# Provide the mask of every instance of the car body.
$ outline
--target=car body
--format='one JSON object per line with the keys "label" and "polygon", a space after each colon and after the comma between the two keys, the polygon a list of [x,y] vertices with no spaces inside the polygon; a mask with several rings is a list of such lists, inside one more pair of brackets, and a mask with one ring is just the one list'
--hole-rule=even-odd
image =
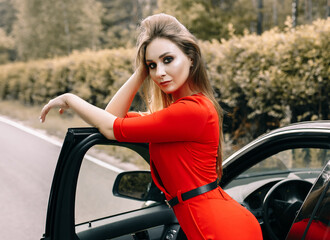
{"label": "car body", "polygon": [[[153,184],[148,170],[140,170],[124,172],[119,171],[111,183],[106,181],[108,172],[98,173],[96,177],[82,178],[83,171],[92,171],[93,166],[89,165],[83,170],[82,165],[85,155],[89,149],[96,145],[105,145],[109,147],[122,147],[132,150],[133,155],[140,155],[143,161],[149,162],[148,144],[142,143],[120,143],[116,141],[108,140],[94,128],[75,128],[69,129],[63,144],[54,175],[49,201],[44,239],[60,240],[71,239],[186,239],[175,216],[170,208],[165,203],[163,194]],[[255,215],[259,222],[263,231],[264,239],[285,239],[290,229],[298,232],[297,228],[290,227],[304,218],[307,223],[304,228],[300,227],[301,235],[308,236],[308,230],[317,216],[326,215],[322,223],[329,227],[329,205],[326,200],[329,199],[330,153],[330,121],[318,121],[293,124],[270,132],[261,136],[227,158],[223,163],[223,176],[219,184],[231,196]],[[106,207],[110,209],[118,208],[109,199],[110,191],[121,203],[126,199],[131,199],[138,202],[134,210],[123,210],[114,214],[108,214],[102,210],[92,210],[79,222],[77,212],[82,212],[91,205],[95,205],[95,209]],[[77,191],[81,192],[91,188],[91,193],[79,198]],[[330,231],[327,227],[323,234],[325,240],[330,238]],[[308,214],[302,210],[307,204],[310,210]],[[97,176],[102,179],[94,185],[92,183]],[[87,198],[91,198],[87,204],[80,203]],[[92,215],[98,211],[104,215]],[[306,201],[312,196],[315,201]],[[292,233],[288,239],[295,239]],[[130,204],[123,203],[124,208]],[[105,182],[105,187],[99,186]]]}

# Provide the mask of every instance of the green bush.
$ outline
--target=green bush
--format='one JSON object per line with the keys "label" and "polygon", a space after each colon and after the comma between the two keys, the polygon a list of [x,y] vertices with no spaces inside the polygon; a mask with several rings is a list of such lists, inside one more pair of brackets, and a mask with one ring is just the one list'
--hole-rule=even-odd
{"label": "green bush", "polygon": [[246,35],[242,37],[233,36],[230,40],[221,43],[217,41],[201,43],[213,84],[220,91],[220,100],[231,119],[225,123],[228,132],[232,133],[234,138],[238,139],[243,136],[247,136],[249,141],[268,130],[287,123],[308,120],[329,119],[330,115],[329,106],[330,100],[329,96],[330,88],[329,76],[330,56],[330,19],[316,21],[311,25],[301,26],[293,30],[289,25],[284,33],[276,29],[266,32],[260,36],[254,35]]}
{"label": "green bush", "polygon": [[105,50],[96,52],[88,51],[80,53],[77,52],[67,57],[53,59],[10,64],[0,66],[0,98],[18,100],[26,104],[43,104],[53,97],[66,92],[72,92],[77,94],[88,101],[101,107],[104,107],[118,89],[129,77],[133,71],[133,65],[134,49],[114,49],[112,50]]}
{"label": "green bush", "polygon": [[[330,117],[329,102],[330,83],[329,79],[330,53],[330,19],[316,21],[312,24],[292,29],[289,25],[284,32],[274,29],[259,36],[252,34],[239,37],[233,35],[230,40],[200,42],[212,83],[219,94],[219,100],[227,112],[224,127],[225,131],[231,134],[234,140],[250,140],[270,129],[292,122],[307,120],[326,119]],[[8,99],[19,100],[26,104],[43,104],[53,97],[65,92],[73,92],[92,103],[104,108],[118,88],[129,78],[133,71],[133,60],[136,49],[110,49],[110,50],[78,52],[66,57],[22,63],[0,65],[0,99]]]}

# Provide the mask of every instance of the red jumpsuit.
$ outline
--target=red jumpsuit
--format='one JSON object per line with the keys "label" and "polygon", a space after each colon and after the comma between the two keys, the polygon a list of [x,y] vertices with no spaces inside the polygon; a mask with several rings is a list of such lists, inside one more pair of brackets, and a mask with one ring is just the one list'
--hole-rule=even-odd
{"label": "red jumpsuit", "polygon": [[189,239],[263,239],[259,223],[251,213],[230,197],[219,187],[211,191],[183,202],[180,198],[180,194],[217,180],[216,167],[217,152],[219,140],[219,123],[217,113],[211,101],[201,93],[195,95],[181,98],[166,108],[146,116],[141,116],[135,113],[130,113],[124,118],[117,118],[114,124],[114,131],[115,137],[118,141],[135,142],[148,142],[150,146],[150,163],[152,176],[155,183],[164,194],[168,201],[177,195],[180,203],[172,207],[183,230]]}

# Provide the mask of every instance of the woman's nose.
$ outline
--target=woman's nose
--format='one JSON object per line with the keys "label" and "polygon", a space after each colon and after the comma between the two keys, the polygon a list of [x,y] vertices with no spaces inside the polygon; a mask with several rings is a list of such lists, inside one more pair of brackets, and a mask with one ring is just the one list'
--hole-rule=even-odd
{"label": "woman's nose", "polygon": [[164,77],[166,74],[165,67],[161,64],[160,63],[157,67],[157,69],[156,73],[157,77]]}

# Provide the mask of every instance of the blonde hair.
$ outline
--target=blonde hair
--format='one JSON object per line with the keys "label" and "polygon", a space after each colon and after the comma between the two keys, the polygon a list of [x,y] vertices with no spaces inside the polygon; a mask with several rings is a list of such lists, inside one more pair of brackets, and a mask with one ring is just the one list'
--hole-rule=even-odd
{"label": "blonde hair", "polygon": [[[202,58],[201,51],[197,42],[197,39],[190,33],[188,29],[179,22],[175,17],[161,13],[154,15],[148,17],[141,22],[140,29],[140,34],[138,38],[137,45],[136,66],[140,66],[141,64],[148,70],[145,60],[146,49],[149,43],[150,43],[157,38],[164,38],[169,40],[176,44],[193,62],[188,80],[191,89],[202,93],[212,101],[218,113],[219,121],[219,134],[220,132],[217,165],[217,173],[220,180],[222,173],[222,156],[223,136],[222,129],[223,113],[222,109],[214,97],[213,89],[208,78],[205,65]],[[173,101],[172,96],[161,91],[157,85],[148,77],[144,82],[143,91],[144,97],[148,110],[152,112],[168,107]]]}

